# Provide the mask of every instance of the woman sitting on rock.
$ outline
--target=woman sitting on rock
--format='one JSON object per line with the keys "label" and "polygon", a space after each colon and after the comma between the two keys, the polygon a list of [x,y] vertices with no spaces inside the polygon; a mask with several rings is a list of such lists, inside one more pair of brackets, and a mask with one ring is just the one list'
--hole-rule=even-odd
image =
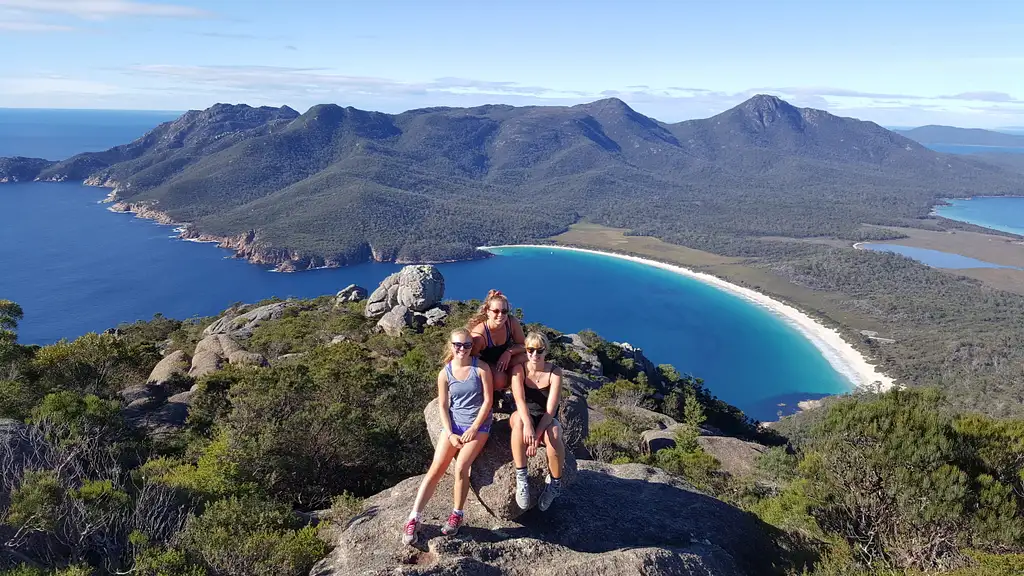
{"label": "woman sitting on rock", "polygon": [[524,338],[528,362],[514,367],[511,382],[512,393],[516,403],[516,411],[511,416],[513,458],[516,469],[516,502],[521,509],[525,510],[529,507],[530,499],[528,480],[527,458],[534,456],[541,445],[545,445],[549,474],[547,484],[538,501],[538,506],[541,511],[547,510],[560,492],[562,472],[565,460],[565,450],[561,426],[555,415],[559,406],[562,382],[562,370],[545,359],[549,344],[545,334],[532,332]]}
{"label": "woman sitting on rock", "polygon": [[456,459],[453,511],[440,532],[445,535],[455,534],[463,523],[463,507],[469,491],[469,473],[471,465],[486,443],[492,421],[491,409],[493,394],[491,369],[472,355],[473,339],[468,329],[458,328],[451,333],[443,362],[444,367],[437,376],[438,404],[442,429],[438,437],[432,463],[419,488],[412,511],[403,531],[403,543],[411,545],[417,541],[422,509],[433,495],[438,483],[446,471],[452,459]]}
{"label": "woman sitting on rock", "polygon": [[489,365],[494,376],[494,391],[501,391],[507,388],[512,367],[526,362],[523,328],[517,318],[510,316],[510,308],[508,300],[500,291],[490,290],[478,312],[468,323],[474,342],[474,354]]}

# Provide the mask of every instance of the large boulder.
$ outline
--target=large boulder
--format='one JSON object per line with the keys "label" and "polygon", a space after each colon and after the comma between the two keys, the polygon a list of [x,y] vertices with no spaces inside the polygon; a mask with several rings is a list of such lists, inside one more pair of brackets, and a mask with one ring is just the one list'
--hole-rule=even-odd
{"label": "large boulder", "polygon": [[400,273],[398,284],[399,288],[397,296],[398,304],[407,307],[414,312],[424,312],[440,303],[443,297],[445,285],[443,276],[434,265],[413,265],[404,267]]}
{"label": "large boulder", "polygon": [[697,440],[698,445],[720,462],[722,470],[734,476],[739,477],[750,475],[755,471],[757,461],[761,454],[765,453],[769,448],[763,445],[731,437],[721,436],[699,436]]}
{"label": "large boulder", "polygon": [[589,452],[585,446],[585,442],[589,435],[589,410],[585,396],[573,393],[564,396],[561,402],[558,417],[563,429],[563,439],[568,451],[578,458],[589,458]]}
{"label": "large boulder", "polygon": [[349,302],[357,302],[367,298],[367,290],[355,284],[350,284],[350,285],[338,292],[336,296],[336,305],[343,304]]}
{"label": "large boulder", "polygon": [[406,306],[398,305],[391,309],[380,318],[376,326],[378,330],[382,331],[391,336],[396,336],[400,335],[403,329],[409,325],[412,315],[410,311]]}
{"label": "large boulder", "polygon": [[221,368],[224,358],[215,352],[208,350],[204,350],[193,355],[191,368],[188,375],[197,379]]}
{"label": "large boulder", "polygon": [[[500,519],[513,519],[525,512],[515,502],[515,466],[512,459],[510,423],[506,414],[495,414],[487,443],[472,465],[470,476],[470,481],[473,491],[490,514]],[[529,508],[533,508],[545,486],[548,471],[546,454],[542,448],[537,454],[528,459],[530,478],[531,500]],[[437,407],[437,399],[433,399],[425,408],[424,413],[428,434],[435,448],[441,428],[440,416]],[[570,487],[576,477],[576,461],[571,451],[567,449],[562,477],[563,486]]]}
{"label": "large boulder", "polygon": [[183,376],[190,370],[190,361],[187,355],[181,350],[176,350],[160,360],[154,368],[146,381],[155,384],[165,384],[175,377]]}
{"label": "large boulder", "polygon": [[433,265],[410,265],[384,279],[369,297],[364,312],[367,318],[383,315],[398,305],[404,306],[413,312],[425,312],[439,304],[444,294],[444,279],[440,272]]}
{"label": "large boulder", "polygon": [[579,357],[579,365],[582,372],[587,375],[599,378],[603,376],[603,369],[598,355],[589,347],[584,343],[582,338],[577,334],[564,334],[555,341],[564,346],[568,352],[572,352]]}
{"label": "large boulder", "polygon": [[242,350],[240,349],[226,356],[228,361],[232,365],[255,366],[267,366],[268,362],[264,356],[258,353]]}
{"label": "large boulder", "polygon": [[212,334],[229,334],[238,338],[247,338],[252,335],[252,331],[265,321],[280,318],[288,308],[296,304],[290,301],[281,301],[261,306],[243,314],[233,316],[229,314],[217,320],[204,330],[203,335],[208,336]]}
{"label": "large boulder", "polygon": [[449,314],[449,311],[445,305],[439,305],[432,308],[423,313],[425,317],[425,323],[429,326],[443,326]]}
{"label": "large boulder", "polygon": [[580,460],[576,483],[559,497],[549,511],[532,510],[514,521],[495,518],[472,493],[465,504],[467,525],[457,537],[441,537],[438,531],[451,509],[452,478],[446,475],[424,510],[420,544],[415,547],[401,545],[399,535],[414,500],[422,477],[410,478],[364,501],[363,512],[350,521],[338,535],[331,555],[314,566],[311,576],[457,575],[628,576],[755,576],[780,573],[784,555],[768,534],[769,528],[753,516],[703,494],[657,469],[638,464],[610,465]]}

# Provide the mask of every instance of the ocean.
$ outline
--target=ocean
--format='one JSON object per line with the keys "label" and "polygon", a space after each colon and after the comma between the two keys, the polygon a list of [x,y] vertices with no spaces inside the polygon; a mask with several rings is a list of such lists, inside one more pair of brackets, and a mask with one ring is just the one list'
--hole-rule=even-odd
{"label": "ocean", "polygon": [[1024,235],[1024,197],[977,197],[969,199],[955,199],[945,200],[950,204],[938,206],[934,209],[934,214],[947,218],[1015,234]]}
{"label": "ocean", "polygon": [[[20,303],[26,314],[18,329],[21,343],[44,344],[160,314],[181,319],[215,314],[236,302],[251,302],[270,297],[310,297],[333,293],[353,282],[371,290],[400,265],[375,263],[290,274],[275,273],[237,259],[214,245],[177,240],[173,228],[109,211],[99,202],[107,191],[71,183],[26,183],[0,185],[0,208],[5,224],[0,231],[0,297]],[[654,363],[671,363],[681,372],[703,378],[711,392],[757,419],[775,420],[779,412],[791,413],[798,401],[848,391],[851,385],[800,332],[766,309],[698,281],[659,268],[607,256],[537,248],[505,248],[489,259],[438,265],[446,280],[446,299],[482,298],[491,287],[505,291],[514,307],[523,308],[526,320],[541,322],[566,333],[591,328],[608,339],[640,346]],[[65,139],[39,156],[51,157],[68,152],[68,143]],[[92,135],[90,141],[110,140],[110,134]],[[0,139],[0,150],[13,145]]]}

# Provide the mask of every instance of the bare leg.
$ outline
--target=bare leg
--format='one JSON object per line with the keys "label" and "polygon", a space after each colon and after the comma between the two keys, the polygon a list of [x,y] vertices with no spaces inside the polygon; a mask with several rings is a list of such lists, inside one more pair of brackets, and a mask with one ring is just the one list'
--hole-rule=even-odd
{"label": "bare leg", "polygon": [[500,371],[497,368],[492,366],[493,387],[496,392],[504,390],[508,387],[510,381],[508,373]]}
{"label": "bare leg", "polygon": [[434,494],[437,485],[458,450],[448,440],[448,436],[442,431],[438,438],[432,463],[421,483],[413,507],[413,512],[418,514]]}
{"label": "bare leg", "polygon": [[565,450],[560,426],[551,425],[545,430],[544,435],[546,442],[546,451],[549,470],[552,477],[557,478],[561,478],[564,465],[565,454]]}
{"label": "bare leg", "polygon": [[518,412],[514,412],[510,418],[510,423],[512,431],[511,445],[512,449],[514,463],[516,468],[523,468],[527,466],[526,445],[523,440],[523,424]]}
{"label": "bare leg", "polygon": [[489,435],[488,433],[478,433],[474,440],[466,444],[459,451],[456,461],[456,473],[453,498],[454,502],[454,509],[459,510],[463,509],[468,493],[470,486],[470,468],[473,462],[483,448]]}

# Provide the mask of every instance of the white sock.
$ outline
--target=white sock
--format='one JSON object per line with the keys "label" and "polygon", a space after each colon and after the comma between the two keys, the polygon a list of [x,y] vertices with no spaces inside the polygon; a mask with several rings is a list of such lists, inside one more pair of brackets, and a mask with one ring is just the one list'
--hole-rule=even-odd
{"label": "white sock", "polygon": [[464,516],[464,511],[459,509],[453,509],[453,513],[454,513],[459,516]]}
{"label": "white sock", "polygon": [[421,515],[420,512],[414,511],[412,511],[409,516],[409,520],[413,520],[414,518],[418,523],[421,519]]}

